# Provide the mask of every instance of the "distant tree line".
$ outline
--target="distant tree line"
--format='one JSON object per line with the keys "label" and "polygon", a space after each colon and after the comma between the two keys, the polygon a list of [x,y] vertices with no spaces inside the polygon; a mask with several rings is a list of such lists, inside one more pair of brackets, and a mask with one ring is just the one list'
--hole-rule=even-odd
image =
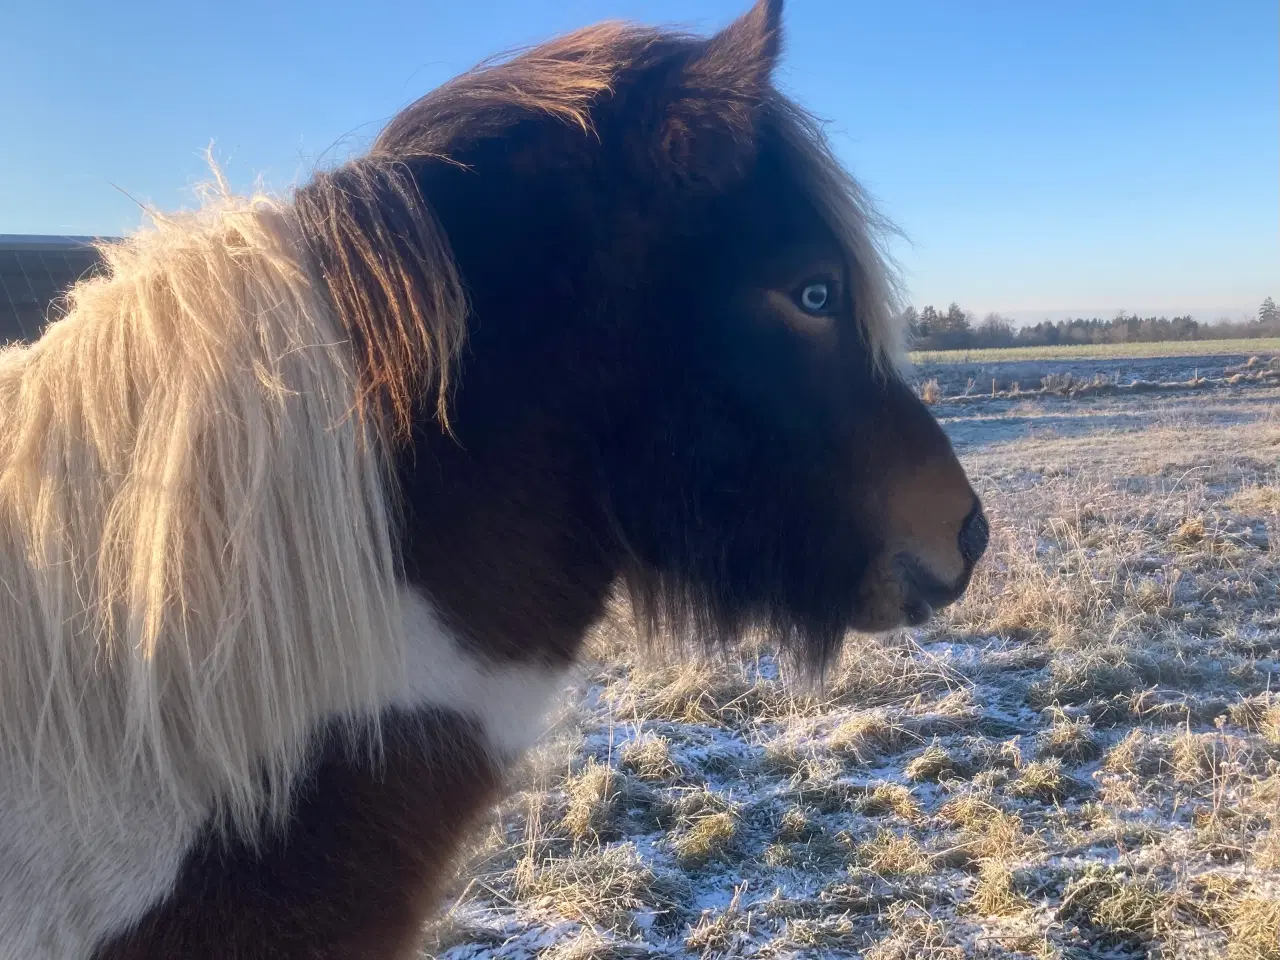
{"label": "distant tree line", "polygon": [[910,332],[914,349],[924,350],[973,349],[998,347],[1206,340],[1211,339],[1280,337],[1280,311],[1273,298],[1269,297],[1260,306],[1256,316],[1246,321],[1220,321],[1216,323],[1202,323],[1189,315],[1172,317],[1142,317],[1122,312],[1111,320],[1075,318],[1015,327],[1012,321],[996,313],[989,313],[979,321],[953,301],[944,313],[929,305],[919,311],[907,306],[902,317]]}

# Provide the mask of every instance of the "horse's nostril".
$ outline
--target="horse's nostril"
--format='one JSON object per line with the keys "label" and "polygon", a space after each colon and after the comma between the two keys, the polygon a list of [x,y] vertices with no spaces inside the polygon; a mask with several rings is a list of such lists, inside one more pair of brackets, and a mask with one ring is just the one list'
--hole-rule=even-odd
{"label": "horse's nostril", "polygon": [[959,535],[959,548],[966,565],[972,567],[987,549],[989,538],[989,524],[979,504],[975,503],[973,508],[963,523]]}

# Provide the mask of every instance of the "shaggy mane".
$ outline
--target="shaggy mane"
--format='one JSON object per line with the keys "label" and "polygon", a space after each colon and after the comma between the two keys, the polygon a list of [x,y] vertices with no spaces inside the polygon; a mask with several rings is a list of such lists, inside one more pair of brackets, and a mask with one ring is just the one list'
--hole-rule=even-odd
{"label": "shaggy mane", "polygon": [[189,828],[219,811],[245,835],[256,830],[264,812],[282,815],[318,719],[342,713],[372,746],[376,711],[396,681],[404,652],[393,587],[395,562],[382,447],[363,419],[352,415],[359,374],[345,331],[299,239],[296,217],[287,206],[259,195],[242,201],[223,196],[192,214],[155,218],[152,227],[121,243],[102,246],[108,275],[80,284],[70,295],[71,310],[34,344],[0,351],[0,700],[0,774],[41,792],[64,791],[71,810],[92,810],[129,780],[155,785],[157,806]]}

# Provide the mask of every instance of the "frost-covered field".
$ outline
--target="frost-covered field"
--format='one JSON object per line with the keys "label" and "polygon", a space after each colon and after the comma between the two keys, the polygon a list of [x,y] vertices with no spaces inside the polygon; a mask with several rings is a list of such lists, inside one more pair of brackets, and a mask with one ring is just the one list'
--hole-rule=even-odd
{"label": "frost-covered field", "polygon": [[1280,950],[1280,386],[1245,390],[941,405],[936,408],[979,487],[993,520],[993,546],[966,599],[925,630],[852,646],[820,692],[787,687],[769,649],[748,651],[745,666],[644,663],[616,636],[600,640],[599,661],[570,695],[561,721],[473,852],[430,949],[452,960],[487,957],[573,958],[862,956],[872,960],[989,957],[1210,957],[1275,960]]}

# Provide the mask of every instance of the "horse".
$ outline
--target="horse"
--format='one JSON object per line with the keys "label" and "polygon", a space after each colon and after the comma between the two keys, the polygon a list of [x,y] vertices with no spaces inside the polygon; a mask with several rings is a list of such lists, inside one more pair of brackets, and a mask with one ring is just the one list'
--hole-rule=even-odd
{"label": "horse", "polygon": [[642,634],[726,648],[750,631],[819,674],[848,634],[919,624],[962,594],[988,540],[983,508],[940,426],[909,387],[882,222],[808,113],[777,90],[772,78],[781,43],[781,0],[764,0],[709,38],[617,22],[593,26],[465,72],[400,111],[364,155],[317,173],[285,198],[212,188],[196,210],[164,215],[102,252],[105,270],[71,290],[66,311],[33,342],[0,350],[0,954],[33,958],[409,958],[467,832],[500,794],[504,772],[529,747],[588,634],[622,593]]}

